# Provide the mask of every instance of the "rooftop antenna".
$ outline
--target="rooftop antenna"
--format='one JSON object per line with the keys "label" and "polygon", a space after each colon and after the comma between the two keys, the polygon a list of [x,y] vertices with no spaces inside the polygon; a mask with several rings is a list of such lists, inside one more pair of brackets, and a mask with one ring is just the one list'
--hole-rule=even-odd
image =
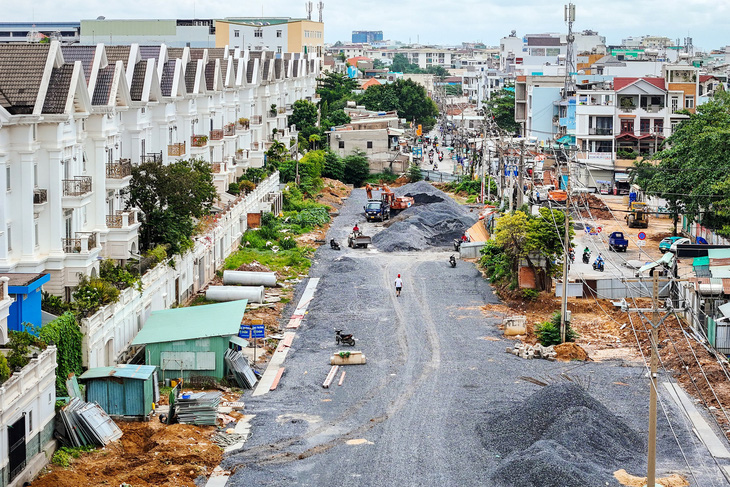
{"label": "rooftop antenna", "polygon": [[319,1],[318,5],[319,17],[319,22],[322,23],[323,21],[323,15],[324,3],[323,1]]}
{"label": "rooftop antenna", "polygon": [[311,21],[312,16],[313,2],[311,1],[307,1],[306,3],[305,1],[305,6],[307,13],[307,20],[309,20]]}
{"label": "rooftop antenna", "polygon": [[575,92],[575,83],[573,77],[573,73],[576,72],[574,58],[574,42],[575,38],[572,30],[575,19],[575,4],[570,3],[564,7],[564,14],[565,20],[568,24],[568,34],[566,38],[566,50],[565,73],[564,91],[563,98],[567,98],[569,92]]}

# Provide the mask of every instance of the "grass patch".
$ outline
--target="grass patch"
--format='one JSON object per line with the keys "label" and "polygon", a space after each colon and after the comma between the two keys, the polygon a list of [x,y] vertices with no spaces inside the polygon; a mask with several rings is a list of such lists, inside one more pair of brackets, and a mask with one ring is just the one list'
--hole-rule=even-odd
{"label": "grass patch", "polygon": [[392,172],[384,172],[382,173],[378,173],[369,175],[366,179],[365,182],[378,185],[382,181],[386,183],[393,183],[400,177]]}
{"label": "grass patch", "polygon": [[217,302],[215,301],[214,301],[206,299],[205,294],[197,296],[190,302],[189,307],[202,305],[213,304]]}
{"label": "grass patch", "polygon": [[229,256],[226,260],[223,267],[224,270],[233,270],[237,269],[244,264],[250,264],[255,261],[267,267],[273,271],[283,273],[286,279],[295,278],[300,274],[306,274],[311,266],[310,258],[313,253],[313,249],[308,247],[298,247],[294,249],[275,252],[268,250],[264,250],[253,248],[242,248]]}

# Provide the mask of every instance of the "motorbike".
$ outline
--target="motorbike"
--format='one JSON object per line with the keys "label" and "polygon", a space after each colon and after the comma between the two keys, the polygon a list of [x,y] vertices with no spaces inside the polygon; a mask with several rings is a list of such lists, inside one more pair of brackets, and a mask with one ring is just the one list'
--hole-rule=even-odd
{"label": "motorbike", "polygon": [[590,252],[584,252],[583,255],[582,259],[583,263],[588,264],[590,261]]}
{"label": "motorbike", "polygon": [[433,169],[434,171],[438,171],[438,165],[436,164],[434,164]]}
{"label": "motorbike", "polygon": [[331,249],[336,250],[341,250],[341,248],[338,242],[337,242],[333,239],[330,240],[330,245]]}
{"label": "motorbike", "polygon": [[338,345],[342,344],[351,346],[355,346],[355,340],[352,334],[342,334],[343,330],[339,329],[335,329],[335,334],[336,344]]}
{"label": "motorbike", "polygon": [[453,244],[455,251],[459,252],[462,241],[462,239],[454,239],[453,242]]}
{"label": "motorbike", "polygon": [[454,256],[455,255],[451,255],[449,259],[449,262],[452,268],[455,268],[456,266],[456,260]]}
{"label": "motorbike", "polygon": [[593,264],[593,269],[602,272],[604,271],[604,261],[602,260],[596,259]]}
{"label": "motorbike", "polygon": [[572,250],[570,250],[569,253],[569,258],[571,263],[574,263],[575,259],[575,252]]}

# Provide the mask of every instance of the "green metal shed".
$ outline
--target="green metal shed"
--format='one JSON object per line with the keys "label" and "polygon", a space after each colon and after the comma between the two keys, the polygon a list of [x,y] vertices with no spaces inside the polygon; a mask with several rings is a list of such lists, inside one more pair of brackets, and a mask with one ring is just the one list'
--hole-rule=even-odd
{"label": "green metal shed", "polygon": [[102,367],[90,369],[80,376],[78,380],[86,382],[86,401],[98,403],[110,416],[145,417],[153,410],[152,404],[158,401],[157,375],[155,366],[130,364],[122,364],[112,367]]}
{"label": "green metal shed", "polygon": [[195,376],[209,376],[221,380],[225,375],[224,353],[230,347],[231,339],[237,340],[246,305],[247,299],[229,302],[191,307],[156,311],[152,313],[141,330],[132,342],[133,345],[145,345],[145,360],[148,365],[154,365],[160,367],[162,380],[182,377],[185,381]]}

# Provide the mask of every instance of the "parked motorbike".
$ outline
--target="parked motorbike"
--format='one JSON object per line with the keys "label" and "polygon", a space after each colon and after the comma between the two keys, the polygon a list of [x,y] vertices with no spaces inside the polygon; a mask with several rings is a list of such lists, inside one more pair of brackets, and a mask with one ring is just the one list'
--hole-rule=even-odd
{"label": "parked motorbike", "polygon": [[341,250],[340,245],[333,239],[330,240],[330,245],[331,249],[336,250]]}
{"label": "parked motorbike", "polygon": [[605,271],[604,270],[604,262],[603,260],[599,258],[600,259],[596,259],[593,264],[593,270],[597,270],[601,272]]}
{"label": "parked motorbike", "polygon": [[455,268],[456,266],[456,260],[454,256],[455,255],[451,255],[449,259],[449,262],[452,268]]}
{"label": "parked motorbike", "polygon": [[344,344],[344,345],[355,346],[355,340],[352,334],[342,334],[340,329],[335,329],[336,336],[335,337],[337,345]]}
{"label": "parked motorbike", "polygon": [[584,252],[583,255],[582,259],[583,263],[588,264],[590,261],[590,257],[591,253],[589,252]]}

